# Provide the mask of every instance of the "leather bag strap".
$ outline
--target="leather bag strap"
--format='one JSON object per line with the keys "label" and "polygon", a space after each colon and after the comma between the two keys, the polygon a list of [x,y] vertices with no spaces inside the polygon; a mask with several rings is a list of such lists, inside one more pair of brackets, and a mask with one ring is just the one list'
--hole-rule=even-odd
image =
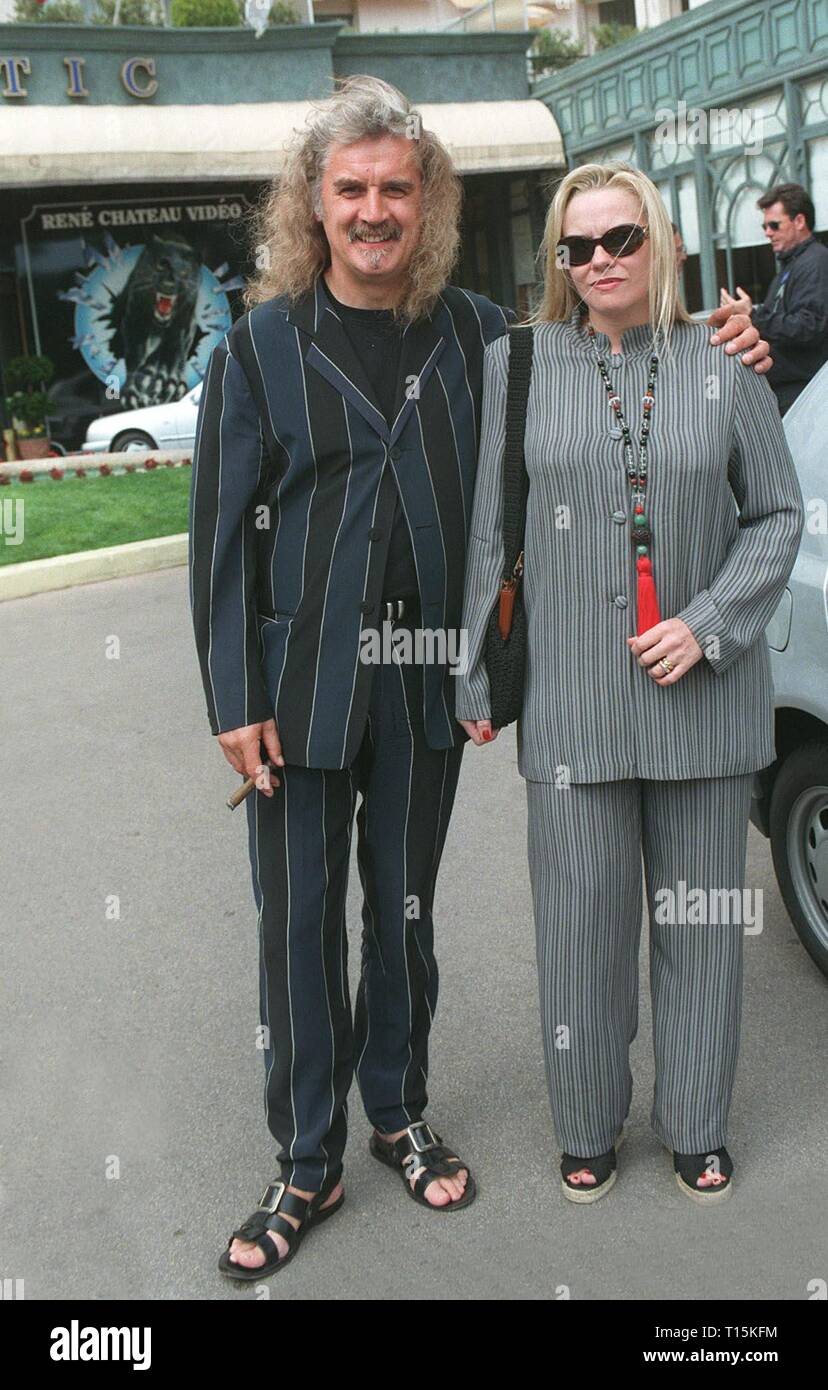
{"label": "leather bag strap", "polygon": [[532,327],[521,326],[509,328],[510,346],[507,391],[503,464],[503,511],[504,581],[511,577],[523,545],[529,480],[526,472],[524,446],[528,397],[531,379],[534,336]]}

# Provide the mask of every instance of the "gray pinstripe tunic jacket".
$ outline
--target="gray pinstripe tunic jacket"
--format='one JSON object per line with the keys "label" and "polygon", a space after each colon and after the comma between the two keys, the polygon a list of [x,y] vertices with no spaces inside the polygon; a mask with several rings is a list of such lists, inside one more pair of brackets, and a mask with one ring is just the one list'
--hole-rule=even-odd
{"label": "gray pinstripe tunic jacket", "polygon": [[[518,769],[527,780],[589,782],[629,778],[672,779],[727,776],[758,770],[775,757],[771,680],[765,630],[793,566],[803,523],[802,497],[773,394],[766,382],[719,347],[710,347],[707,325],[675,324],[670,357],[662,357],[657,377],[649,449],[647,510],[653,534],[651,557],[662,618],[682,617],[706,654],[684,677],[669,687],[659,687],[631,655],[625,639],[636,632],[636,577],[623,446],[587,336],[573,319],[535,328],[535,353],[527,417],[526,461],[529,478],[524,579],[529,645],[524,711],[518,726]],[[456,713],[464,719],[489,718],[488,678],[481,657],[485,626],[497,596],[503,564],[501,473],[509,341],[503,337],[485,349],[481,449],[472,514],[463,614],[469,645],[469,670],[457,680]],[[637,445],[652,329],[644,324],[622,334],[622,354],[610,355],[607,335],[596,335]]]}

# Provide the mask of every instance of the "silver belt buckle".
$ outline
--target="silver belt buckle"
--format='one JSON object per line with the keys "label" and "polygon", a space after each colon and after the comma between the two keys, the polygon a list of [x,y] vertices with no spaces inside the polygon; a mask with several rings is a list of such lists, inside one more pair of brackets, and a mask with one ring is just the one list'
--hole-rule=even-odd
{"label": "silver belt buckle", "polygon": [[[405,612],[405,602],[401,599],[394,601],[385,601],[385,620],[390,622],[401,619]],[[396,606],[396,614],[393,612]]]}

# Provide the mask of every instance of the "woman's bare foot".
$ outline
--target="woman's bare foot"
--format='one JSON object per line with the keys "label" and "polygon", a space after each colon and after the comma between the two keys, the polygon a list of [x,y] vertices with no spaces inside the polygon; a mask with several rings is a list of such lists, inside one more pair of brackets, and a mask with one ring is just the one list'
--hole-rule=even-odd
{"label": "woman's bare foot", "polygon": [[[444,1206],[453,1201],[459,1200],[464,1194],[468,1173],[467,1169],[460,1167],[456,1176],[435,1178],[425,1189],[425,1198],[432,1206]],[[425,1165],[412,1166],[414,1160],[410,1156],[405,1165],[407,1177],[413,1190],[416,1180],[425,1170]],[[406,1130],[386,1135],[374,1130],[376,1137],[382,1142],[388,1145],[393,1144],[405,1134]]]}
{"label": "woman's bare foot", "polygon": [[589,1168],[584,1167],[576,1172],[572,1173],[567,1176],[567,1181],[577,1186],[591,1186],[596,1184],[596,1178]]}
{"label": "woman's bare foot", "polygon": [[[567,1175],[566,1181],[576,1187],[592,1187],[596,1185],[597,1180],[593,1171],[588,1165],[590,1161],[586,1160],[584,1166]],[[620,1148],[624,1139],[624,1130],[623,1122],[614,1145],[616,1150]]]}
{"label": "woman's bare foot", "polygon": [[725,1175],[719,1171],[706,1171],[697,1178],[696,1186],[700,1189],[715,1188],[725,1183],[727,1179]]}
{"label": "woman's bare foot", "polygon": [[[231,1261],[246,1268],[258,1268],[266,1262],[265,1252],[255,1242],[233,1239],[228,1255]],[[281,1260],[288,1252],[288,1245],[286,1239],[276,1231],[268,1230],[267,1234],[276,1246]],[[322,1210],[338,1199],[343,1190],[343,1185],[340,1181],[322,1205]],[[311,1199],[315,1194],[288,1185],[287,1191],[307,1200]],[[280,1213],[286,1221],[297,1229],[302,1224],[298,1218]]]}

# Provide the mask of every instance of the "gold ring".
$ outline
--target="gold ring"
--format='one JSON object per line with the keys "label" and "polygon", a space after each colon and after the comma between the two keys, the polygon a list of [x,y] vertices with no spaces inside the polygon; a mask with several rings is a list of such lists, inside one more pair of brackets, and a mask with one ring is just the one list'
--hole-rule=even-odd
{"label": "gold ring", "polygon": [[666,675],[670,674],[673,668],[673,664],[668,659],[664,658],[659,660],[659,664]]}

